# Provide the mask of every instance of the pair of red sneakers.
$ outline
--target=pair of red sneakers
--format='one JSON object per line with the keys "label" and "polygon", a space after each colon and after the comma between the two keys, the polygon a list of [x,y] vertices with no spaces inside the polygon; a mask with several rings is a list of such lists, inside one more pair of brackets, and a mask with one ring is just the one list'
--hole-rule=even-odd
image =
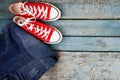
{"label": "pair of red sneakers", "polygon": [[41,40],[46,43],[50,44],[54,44],[58,43],[62,40],[62,36],[61,32],[57,29],[49,25],[47,25],[36,20],[37,19],[43,20],[46,21],[54,21],[59,19],[61,15],[61,13],[59,9],[53,5],[51,4],[46,3],[30,2],[17,2],[19,3],[14,3],[9,6],[9,11],[14,14],[18,16],[15,16],[13,19],[14,22],[25,30]]}

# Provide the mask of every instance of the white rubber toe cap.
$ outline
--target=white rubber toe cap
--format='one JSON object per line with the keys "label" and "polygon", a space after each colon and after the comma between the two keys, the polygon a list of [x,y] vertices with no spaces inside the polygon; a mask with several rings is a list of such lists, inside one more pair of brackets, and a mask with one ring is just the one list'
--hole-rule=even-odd
{"label": "white rubber toe cap", "polygon": [[55,20],[59,19],[61,15],[61,13],[59,9],[52,7],[50,13],[50,19],[54,21]]}
{"label": "white rubber toe cap", "polygon": [[56,31],[54,31],[50,39],[50,42],[55,43],[53,42],[58,42],[60,40],[60,36],[58,32]]}

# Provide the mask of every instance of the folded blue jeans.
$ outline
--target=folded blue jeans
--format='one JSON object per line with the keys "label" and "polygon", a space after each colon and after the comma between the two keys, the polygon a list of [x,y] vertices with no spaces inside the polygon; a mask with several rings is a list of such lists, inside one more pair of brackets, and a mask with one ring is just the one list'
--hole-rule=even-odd
{"label": "folded blue jeans", "polygon": [[4,79],[2,78],[7,78],[7,80],[37,80],[50,68],[58,61],[58,57],[55,53],[55,52],[51,50],[48,46],[48,45],[45,44],[38,39],[33,36],[25,31],[17,25],[12,22],[11,23],[7,25],[4,27],[2,36],[0,36],[0,80]]}

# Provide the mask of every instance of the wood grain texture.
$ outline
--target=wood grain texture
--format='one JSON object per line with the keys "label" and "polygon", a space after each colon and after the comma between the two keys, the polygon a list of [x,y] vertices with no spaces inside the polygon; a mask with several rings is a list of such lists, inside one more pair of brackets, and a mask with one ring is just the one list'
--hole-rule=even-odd
{"label": "wood grain texture", "polygon": [[53,45],[50,46],[55,50],[59,50],[70,51],[120,51],[120,38],[114,37],[115,38],[107,37],[64,37],[61,43]]}
{"label": "wood grain texture", "polygon": [[44,74],[40,80],[120,80],[120,53],[100,53],[94,52],[96,53],[86,52],[60,52],[59,55],[60,55],[58,63],[52,68]]}
{"label": "wood grain texture", "polygon": [[64,36],[120,36],[120,20],[60,20],[53,22],[49,22],[48,24],[52,25],[56,27],[62,32]]}
{"label": "wood grain texture", "polygon": [[[111,37],[116,36],[120,36],[120,20],[60,20],[52,22],[47,22],[47,24],[51,25],[57,28],[62,32],[64,36],[81,36],[79,37],[84,36],[105,36],[103,37],[107,36]],[[1,34],[1,30],[5,25],[10,23],[11,22],[13,21],[11,20],[0,20],[0,32]]]}
{"label": "wood grain texture", "polygon": [[40,1],[54,3],[74,3],[87,4],[99,4],[112,5],[120,5],[120,1],[118,0],[34,0],[36,1]]}
{"label": "wood grain texture", "polygon": [[61,10],[63,12],[62,15],[62,19],[119,19],[120,18],[119,11],[120,11],[120,7],[118,6],[105,5],[99,4],[93,5],[95,4],[85,4],[81,5],[83,4],[69,3],[65,3],[63,4],[58,4],[58,6]]}
{"label": "wood grain texture", "polygon": [[[99,0],[35,0],[33,1],[40,2],[48,2],[53,4],[59,8],[62,12],[62,16],[61,19],[119,19],[120,17],[120,1],[118,0],[105,0],[107,1]],[[9,5],[13,3],[13,2],[22,1],[26,1],[24,0],[1,0],[2,3],[0,3],[0,8],[1,6],[0,10],[1,14],[0,12],[0,19],[11,19],[13,16],[8,10]],[[31,1],[33,0],[29,0],[27,1]],[[2,8],[3,7],[5,8]]]}

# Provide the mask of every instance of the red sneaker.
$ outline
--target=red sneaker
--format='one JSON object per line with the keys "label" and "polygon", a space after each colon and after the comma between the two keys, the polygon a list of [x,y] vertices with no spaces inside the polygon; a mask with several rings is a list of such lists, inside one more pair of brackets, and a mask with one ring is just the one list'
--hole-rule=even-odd
{"label": "red sneaker", "polygon": [[62,36],[61,32],[57,29],[49,25],[44,24],[40,22],[33,20],[29,18],[25,18],[27,19],[23,18],[25,17],[15,16],[13,19],[14,22],[20,26],[25,30],[30,33],[44,42],[50,44],[54,44],[58,43],[62,40]]}
{"label": "red sneaker", "polygon": [[9,11],[16,15],[26,17],[33,17],[43,20],[50,21],[54,21],[60,18],[61,14],[60,10],[58,8],[51,4],[47,3],[32,2],[25,2],[21,3],[23,2],[17,2],[19,3],[14,3],[9,6]]}

